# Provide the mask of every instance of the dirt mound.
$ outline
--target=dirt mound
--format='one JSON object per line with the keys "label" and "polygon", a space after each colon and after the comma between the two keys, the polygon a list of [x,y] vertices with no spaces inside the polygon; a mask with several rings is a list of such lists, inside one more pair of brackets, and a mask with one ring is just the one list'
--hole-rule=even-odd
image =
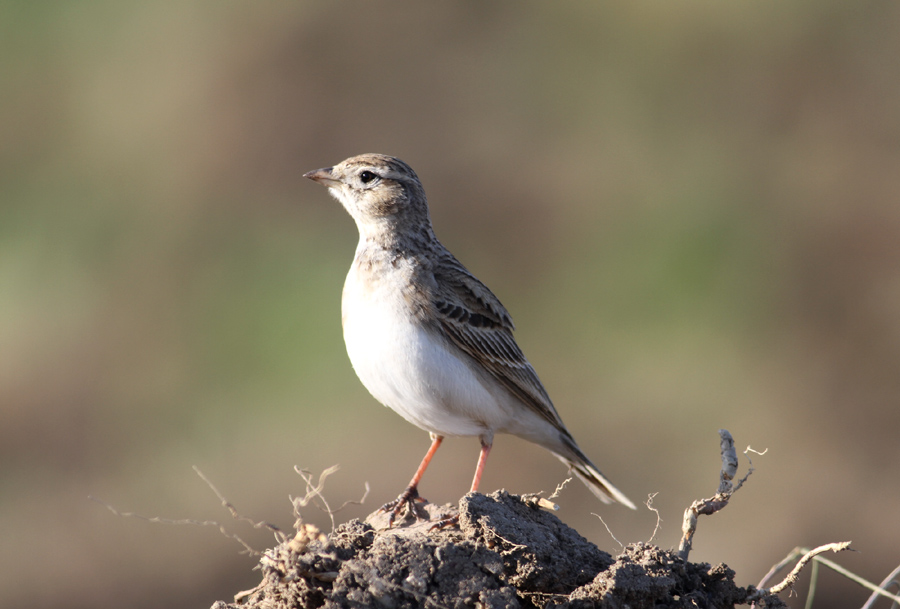
{"label": "dirt mound", "polygon": [[[355,520],[338,527],[330,536],[301,542],[295,539],[266,552],[261,564],[264,579],[256,589],[241,596],[239,604],[215,603],[212,609],[275,609],[327,607],[470,607],[501,608],[527,607],[678,608],[729,607],[744,603],[751,590],[734,585],[734,572],[724,565],[686,563],[671,552],[643,543],[628,546],[616,559],[602,551],[552,515],[520,497],[499,491],[487,496],[474,493],[462,498],[459,507],[459,527],[430,532],[426,521],[386,530],[384,514],[372,514],[365,523]],[[428,505],[423,508],[433,520],[455,513],[454,507]],[[785,607],[777,597],[768,597],[757,607]]]}

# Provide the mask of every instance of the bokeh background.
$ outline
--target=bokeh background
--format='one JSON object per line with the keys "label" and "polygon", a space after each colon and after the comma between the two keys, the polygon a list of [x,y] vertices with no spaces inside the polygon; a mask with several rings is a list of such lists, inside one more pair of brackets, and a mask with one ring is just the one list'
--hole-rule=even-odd
{"label": "bokeh background", "polygon": [[[88,495],[148,517],[218,519],[259,550],[272,544],[271,536],[234,522],[190,466],[197,465],[244,514],[288,528],[293,523],[288,497],[304,491],[293,465],[316,471],[340,463],[325,490],[332,505],[359,498],[370,483],[366,505],[347,507],[337,518],[362,517],[402,490],[428,445],[428,437],[367,396],[344,354],[339,313],[341,286],[355,247],[356,229],[338,204],[301,174],[362,152],[385,152],[408,160],[426,184],[437,234],[505,303],[518,323],[517,337],[579,442],[610,478],[636,501],[653,492],[663,522],[655,543],[676,546],[684,507],[714,492],[719,468],[717,429],[729,428],[740,446],[769,451],[753,459],[757,471],[724,512],[701,521],[692,559],[728,563],[747,586],[796,546],[850,540],[859,552],[836,557],[846,567],[877,582],[900,562],[900,53],[900,4],[889,2],[469,2],[14,2],[0,4],[0,595],[9,607],[204,607],[258,583],[253,560],[212,527],[172,526],[116,517]],[[551,455],[516,438],[498,437],[483,482],[483,490],[552,491],[566,473]],[[656,515],[600,505],[576,480],[561,495],[559,516],[609,552],[618,549],[593,511],[625,542],[650,539]],[[479,449],[474,438],[446,441],[420,488],[433,502],[455,501],[468,487]],[[860,606],[868,594],[831,572],[821,573],[816,607]],[[328,516],[310,506],[303,518],[329,529]]]}

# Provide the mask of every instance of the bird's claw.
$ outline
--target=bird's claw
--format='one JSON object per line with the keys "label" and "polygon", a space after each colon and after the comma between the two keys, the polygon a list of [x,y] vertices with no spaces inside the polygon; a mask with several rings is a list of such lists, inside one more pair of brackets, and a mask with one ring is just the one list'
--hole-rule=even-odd
{"label": "bird's claw", "polygon": [[395,519],[399,514],[404,513],[404,517],[411,515],[418,521],[422,519],[416,508],[416,503],[427,503],[427,500],[419,496],[417,489],[414,487],[409,487],[395,499],[383,505],[379,511],[382,513],[389,513],[388,524],[388,528],[392,527]]}
{"label": "bird's claw", "polygon": [[430,531],[442,530],[454,526],[458,526],[459,522],[459,515],[444,518],[434,523],[433,523],[429,530]]}

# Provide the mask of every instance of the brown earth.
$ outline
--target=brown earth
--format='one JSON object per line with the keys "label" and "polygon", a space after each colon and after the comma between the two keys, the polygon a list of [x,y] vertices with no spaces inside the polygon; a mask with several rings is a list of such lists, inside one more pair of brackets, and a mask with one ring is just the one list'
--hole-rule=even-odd
{"label": "brown earth", "polygon": [[[500,491],[487,496],[475,493],[465,496],[459,503],[459,526],[430,532],[430,522],[422,521],[387,529],[385,516],[376,512],[364,522],[354,520],[336,528],[332,535],[304,539],[305,531],[301,526],[297,537],[266,552],[260,564],[264,579],[256,589],[238,595],[238,604],[219,601],[211,609],[284,609],[328,607],[447,608],[477,607],[492,608],[540,607],[567,608],[725,608],[744,603],[753,589],[736,586],[733,571],[725,565],[684,562],[674,552],[643,543],[631,544],[616,558],[600,550],[532,500]],[[452,505],[421,507],[432,521],[456,513]],[[786,607],[777,597],[766,597],[757,607]]]}

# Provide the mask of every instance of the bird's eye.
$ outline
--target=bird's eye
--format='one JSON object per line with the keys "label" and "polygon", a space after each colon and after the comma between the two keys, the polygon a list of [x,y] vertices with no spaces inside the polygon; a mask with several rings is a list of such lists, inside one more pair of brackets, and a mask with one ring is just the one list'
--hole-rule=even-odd
{"label": "bird's eye", "polygon": [[378,176],[376,174],[367,170],[360,173],[359,176],[360,180],[365,184],[370,182]]}

